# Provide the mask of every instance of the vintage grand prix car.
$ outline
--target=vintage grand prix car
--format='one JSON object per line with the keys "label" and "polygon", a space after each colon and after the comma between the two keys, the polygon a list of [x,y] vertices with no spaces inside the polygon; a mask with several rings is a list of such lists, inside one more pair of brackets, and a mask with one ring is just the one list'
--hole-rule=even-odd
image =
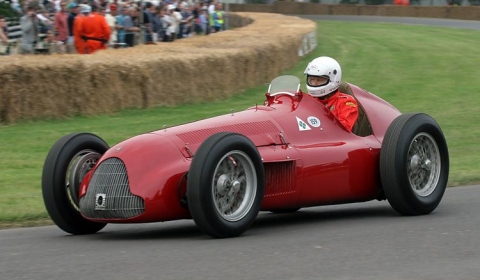
{"label": "vintage grand prix car", "polygon": [[90,234],[99,231],[108,223],[142,223],[192,218],[201,230],[212,237],[221,238],[240,236],[251,226],[260,211],[293,212],[304,207],[387,199],[394,210],[403,215],[421,215],[431,213],[440,202],[446,189],[449,170],[449,158],[446,140],[437,122],[424,113],[402,114],[390,104],[373,94],[351,84],[343,83],[340,91],[353,95],[359,103],[359,117],[352,133],[348,132],[320,102],[300,90],[300,80],[294,76],[280,76],[273,80],[266,95],[266,103],[237,112],[147,133],[126,140],[110,148],[100,137],[87,133],[73,133],[60,138],[51,149],[45,161],[42,178],[42,192],[47,211],[57,226],[70,234]]}

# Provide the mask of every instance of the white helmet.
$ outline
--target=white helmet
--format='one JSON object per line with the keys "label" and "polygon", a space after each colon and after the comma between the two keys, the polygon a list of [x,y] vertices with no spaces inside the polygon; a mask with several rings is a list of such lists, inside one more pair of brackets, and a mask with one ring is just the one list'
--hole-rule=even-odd
{"label": "white helmet", "polygon": [[[333,92],[339,88],[342,74],[340,65],[335,59],[325,56],[316,58],[308,64],[305,70],[304,74],[307,75],[307,86],[308,94],[315,97],[320,97],[325,96]],[[309,84],[308,76],[320,76],[324,77],[328,79],[326,83],[322,85],[317,86],[313,86]]]}

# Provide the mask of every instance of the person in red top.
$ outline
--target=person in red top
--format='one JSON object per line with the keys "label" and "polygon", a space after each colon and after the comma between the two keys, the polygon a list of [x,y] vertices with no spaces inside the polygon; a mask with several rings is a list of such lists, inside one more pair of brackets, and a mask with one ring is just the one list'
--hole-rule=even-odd
{"label": "person in red top", "polygon": [[358,117],[358,106],[357,102],[353,96],[339,92],[339,88],[342,74],[340,65],[335,59],[324,56],[314,59],[308,64],[304,74],[307,75],[307,85],[308,94],[316,98],[330,110],[330,111],[350,133]]}
{"label": "person in red top", "polygon": [[74,39],[74,43],[76,50],[78,54],[85,54],[86,52],[86,48],[84,40],[82,38],[82,32],[83,22],[85,18],[91,11],[91,7],[85,4],[81,4],[80,7],[80,13],[75,17],[74,22],[73,29]]}
{"label": "person in red top", "polygon": [[93,53],[98,50],[102,49],[106,49],[110,36],[111,31],[104,16],[97,13],[98,8],[95,5],[92,9],[92,13],[85,17],[82,24],[82,30],[81,34],[86,46],[87,51],[89,54]]}
{"label": "person in red top", "polygon": [[59,12],[55,13],[54,19],[54,23],[55,29],[58,35],[56,36],[56,40],[62,43],[60,48],[62,53],[65,53],[66,49],[65,46],[67,42],[68,32],[68,27],[67,22],[68,14],[66,8],[66,3],[67,2],[63,1],[60,3],[61,9]]}

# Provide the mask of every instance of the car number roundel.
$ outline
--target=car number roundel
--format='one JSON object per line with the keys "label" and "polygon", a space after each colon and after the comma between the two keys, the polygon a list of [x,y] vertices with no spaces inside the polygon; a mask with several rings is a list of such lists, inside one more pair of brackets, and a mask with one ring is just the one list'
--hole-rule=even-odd
{"label": "car number roundel", "polygon": [[309,124],[313,127],[319,127],[321,124],[320,120],[316,117],[312,116],[309,116],[307,120]]}

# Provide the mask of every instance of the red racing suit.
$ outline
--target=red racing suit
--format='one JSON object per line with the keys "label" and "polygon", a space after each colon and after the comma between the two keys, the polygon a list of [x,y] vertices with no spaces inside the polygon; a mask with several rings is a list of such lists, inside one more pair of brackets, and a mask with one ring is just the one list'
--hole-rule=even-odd
{"label": "red racing suit", "polygon": [[91,13],[90,15],[86,16],[82,23],[82,32],[81,34],[84,41],[87,52],[91,54],[98,50],[107,48],[107,44],[109,40],[111,31],[106,21],[105,17],[99,14],[95,13]]}
{"label": "red racing suit", "polygon": [[84,54],[86,53],[85,44],[82,38],[81,37],[82,27],[84,18],[84,14],[80,14],[75,17],[74,22],[73,32],[74,34],[74,43],[76,50],[78,54]]}
{"label": "red racing suit", "polygon": [[358,117],[358,105],[356,100],[350,95],[342,93],[338,90],[335,92],[330,94],[329,98],[323,99],[318,98],[318,100],[328,108],[332,113],[350,133]]}

